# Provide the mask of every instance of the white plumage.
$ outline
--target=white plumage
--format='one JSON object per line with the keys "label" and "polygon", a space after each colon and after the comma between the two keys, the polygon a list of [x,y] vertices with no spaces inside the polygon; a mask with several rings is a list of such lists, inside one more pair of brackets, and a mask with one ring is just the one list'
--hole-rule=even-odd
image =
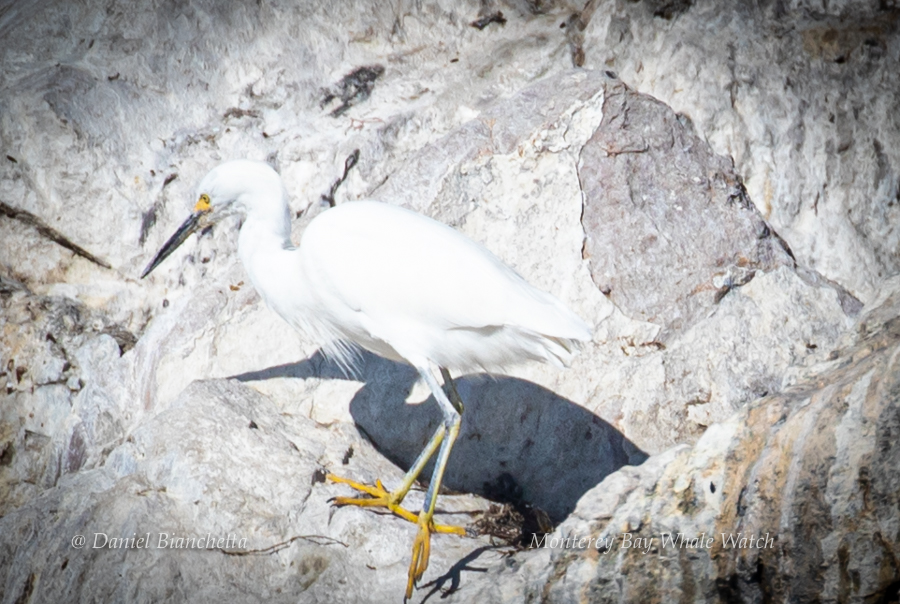
{"label": "white plumage", "polygon": [[[240,160],[219,165],[200,182],[196,211],[151,261],[143,276],[149,273],[196,229],[235,212],[244,216],[237,251],[253,285],[271,308],[292,325],[319,341],[326,352],[347,368],[352,362],[356,345],[389,359],[413,364],[428,384],[444,414],[444,422],[399,488],[392,493],[339,479],[374,496],[376,501],[408,519],[411,513],[399,507],[403,497],[437,447],[441,447],[424,508],[416,520],[419,525],[406,597],[427,566],[429,532],[460,532],[454,527],[434,527],[432,516],[438,488],[460,421],[461,402],[449,400],[435,379],[429,364],[439,365],[452,398],[456,396],[447,370],[491,370],[525,360],[539,360],[561,366],[569,363],[581,342],[591,339],[589,327],[556,298],[533,287],[489,251],[448,226],[408,210],[375,201],[349,202],[319,214],[308,226],[298,248],[291,245],[288,197],[279,175],[265,163]],[[339,498],[339,504],[369,505],[372,499]]]}

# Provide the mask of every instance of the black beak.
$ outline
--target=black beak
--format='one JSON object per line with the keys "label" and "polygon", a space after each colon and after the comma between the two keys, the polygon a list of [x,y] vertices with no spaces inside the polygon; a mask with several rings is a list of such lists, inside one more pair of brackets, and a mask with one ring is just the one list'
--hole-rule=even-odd
{"label": "black beak", "polygon": [[193,213],[178,229],[169,239],[158,252],[151,262],[144,270],[141,275],[141,280],[145,277],[173,252],[194,232],[208,225],[209,221],[204,219],[210,210],[202,210]]}

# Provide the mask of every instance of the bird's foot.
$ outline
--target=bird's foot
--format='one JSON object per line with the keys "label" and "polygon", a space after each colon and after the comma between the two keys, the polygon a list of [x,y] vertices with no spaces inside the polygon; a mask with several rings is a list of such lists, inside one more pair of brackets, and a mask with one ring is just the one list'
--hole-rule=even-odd
{"label": "bird's foot", "polygon": [[339,506],[350,505],[365,507],[385,507],[396,515],[410,522],[417,523],[418,516],[399,505],[403,498],[397,494],[388,492],[379,479],[374,486],[367,485],[328,473],[325,477],[333,482],[345,484],[356,490],[366,493],[370,497],[334,497],[334,504]]}
{"label": "bird's foot", "polygon": [[434,530],[435,526],[429,514],[427,518],[425,512],[422,512],[417,519],[418,530],[412,548],[412,558],[408,573],[408,581],[405,596],[405,601],[411,598],[414,587],[422,577],[427,568],[430,556],[430,535]]}
{"label": "bird's foot", "polygon": [[454,534],[462,536],[467,535],[465,527],[459,526],[436,524],[433,520],[433,511],[429,513],[424,510],[417,515],[399,505],[406,493],[391,493],[386,490],[379,479],[373,487],[328,473],[325,478],[337,483],[345,484],[368,495],[367,497],[335,497],[333,501],[337,506],[352,505],[367,507],[384,507],[403,519],[416,524],[418,528],[412,549],[412,560],[409,568],[406,595],[407,600],[411,598],[413,589],[427,568],[430,556],[430,533]]}
{"label": "bird's foot", "polygon": [[430,555],[430,533],[439,533],[456,534],[462,536],[467,534],[464,527],[442,525],[434,524],[432,514],[427,514],[423,511],[419,515],[416,521],[418,529],[412,548],[412,558],[408,573],[408,579],[405,600],[409,600],[415,586],[422,577],[428,566]]}
{"label": "bird's foot", "polygon": [[[400,504],[403,498],[400,494],[388,492],[383,486],[380,480],[376,479],[376,484],[372,486],[360,483],[328,473],[325,478],[337,483],[345,484],[356,490],[366,493],[371,497],[335,497],[333,501],[335,505],[341,506],[346,505],[354,505],[364,507],[384,507],[396,515],[412,523],[420,524],[420,514],[416,514],[404,508]],[[432,532],[448,534],[466,535],[465,527],[449,525],[436,524],[429,519]]]}

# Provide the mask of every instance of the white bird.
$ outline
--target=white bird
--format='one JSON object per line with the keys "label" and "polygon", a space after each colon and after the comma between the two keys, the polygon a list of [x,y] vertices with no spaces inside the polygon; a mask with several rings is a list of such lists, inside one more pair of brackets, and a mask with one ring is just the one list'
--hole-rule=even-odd
{"label": "white bird", "polygon": [[[338,505],[382,506],[418,525],[406,589],[407,600],[428,565],[431,532],[465,534],[464,528],[434,524],[433,515],[442,477],[461,423],[462,405],[448,371],[491,370],[525,360],[545,361],[558,366],[567,365],[591,334],[587,325],[556,298],[533,287],[485,248],[444,224],[400,207],[374,201],[347,202],[320,214],[307,227],[298,248],[292,244],[288,195],[279,175],[266,163],[240,160],[220,164],[201,180],[194,212],[160,250],[142,274],[144,278],[196,230],[235,213],[243,216],[237,251],[251,282],[267,304],[291,325],[319,341],[325,352],[346,368],[352,365],[357,347],[416,368],[442,410],[443,422],[397,488],[389,493],[378,480],[372,487],[331,475],[331,479],[367,493],[369,497],[335,499]],[[400,506],[406,494],[438,447],[439,451],[422,510],[417,515]],[[431,366],[439,367],[447,393],[438,384]]]}

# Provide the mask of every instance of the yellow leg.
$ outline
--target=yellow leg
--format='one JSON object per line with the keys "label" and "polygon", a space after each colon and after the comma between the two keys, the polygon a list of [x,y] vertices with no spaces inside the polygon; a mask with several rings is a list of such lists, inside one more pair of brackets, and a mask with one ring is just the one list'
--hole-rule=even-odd
{"label": "yellow leg", "polygon": [[339,506],[352,505],[367,507],[385,507],[395,514],[411,522],[417,522],[417,516],[400,505],[411,487],[420,474],[422,470],[442,442],[446,431],[445,427],[441,424],[405,476],[399,487],[392,492],[386,491],[380,480],[376,480],[376,485],[373,487],[327,473],[326,477],[334,482],[346,484],[359,491],[366,493],[371,497],[352,498],[348,497],[336,497],[334,503]]}
{"label": "yellow leg", "polygon": [[[363,507],[385,507],[399,517],[413,523],[417,523],[419,516],[400,505],[414,482],[443,439],[446,430],[442,423],[399,487],[392,492],[387,491],[380,480],[376,479],[375,486],[366,485],[332,474],[326,474],[326,478],[336,483],[345,484],[356,490],[366,493],[370,497],[334,497],[334,504],[339,506],[352,505]],[[450,525],[432,524],[432,532],[465,535],[465,528]]]}
{"label": "yellow leg", "polygon": [[[408,573],[408,580],[405,598],[409,599],[416,584],[422,577],[428,566],[430,555],[430,536],[432,532],[441,532],[433,522],[433,517],[439,491],[445,469],[454,443],[458,435],[461,423],[461,417],[460,413],[462,404],[450,380],[451,395],[459,405],[454,405],[444,397],[438,399],[445,414],[444,426],[448,426],[446,437],[441,446],[426,496],[423,508],[418,517],[417,522],[418,531],[413,543],[412,558]],[[449,374],[442,367],[442,372],[446,384],[450,379]],[[459,530],[454,534],[465,535],[465,529],[461,527],[451,527]]]}
{"label": "yellow leg", "polygon": [[[351,505],[366,507],[385,507],[396,515],[417,525],[417,531],[412,550],[412,560],[409,568],[406,599],[410,598],[415,585],[427,569],[430,556],[430,533],[454,534],[464,536],[466,532],[465,527],[435,524],[433,519],[439,490],[450,453],[459,432],[463,405],[450,376],[446,369],[440,368],[450,397],[440,388],[429,370],[420,368],[419,371],[439,403],[444,416],[444,420],[405,476],[398,488],[391,492],[386,490],[379,479],[373,487],[331,474],[326,475],[329,480],[349,486],[368,495],[367,497],[335,497],[334,502],[338,506]],[[422,509],[418,515],[402,507],[401,503],[427,463],[439,448],[439,453]]]}

